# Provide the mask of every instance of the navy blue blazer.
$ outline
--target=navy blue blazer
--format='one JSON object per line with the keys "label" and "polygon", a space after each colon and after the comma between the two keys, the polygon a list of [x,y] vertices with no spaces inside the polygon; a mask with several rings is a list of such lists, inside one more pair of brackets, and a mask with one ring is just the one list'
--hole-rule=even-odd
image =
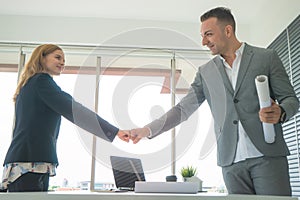
{"label": "navy blue blazer", "polygon": [[39,162],[58,163],[58,160],[56,150],[56,145],[61,122],[61,116],[63,116],[70,121],[89,132],[105,140],[112,142],[119,130],[119,129],[109,123],[89,109],[77,102],[68,94],[61,90],[50,75],[46,73],[39,73],[30,78],[26,84],[22,88],[16,100],[15,109],[16,114],[15,125],[13,132],[13,138],[5,159],[4,164],[16,162]]}

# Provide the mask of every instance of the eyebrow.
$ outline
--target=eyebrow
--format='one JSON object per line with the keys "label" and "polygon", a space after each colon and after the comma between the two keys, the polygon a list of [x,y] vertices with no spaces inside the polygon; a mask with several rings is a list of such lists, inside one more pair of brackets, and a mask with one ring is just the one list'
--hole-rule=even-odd
{"label": "eyebrow", "polygon": [[64,58],[64,56],[60,54],[54,53],[55,56],[58,56]]}
{"label": "eyebrow", "polygon": [[206,33],[212,32],[212,30],[208,30],[203,33],[205,34],[201,34],[202,37],[206,35],[208,34]]}
{"label": "eyebrow", "polygon": [[205,32],[204,35],[205,35],[210,32],[212,32],[212,30],[209,30]]}
{"label": "eyebrow", "polygon": [[58,57],[63,58],[64,62],[65,61],[65,57],[63,55],[56,53],[53,54],[56,56],[60,56]]}

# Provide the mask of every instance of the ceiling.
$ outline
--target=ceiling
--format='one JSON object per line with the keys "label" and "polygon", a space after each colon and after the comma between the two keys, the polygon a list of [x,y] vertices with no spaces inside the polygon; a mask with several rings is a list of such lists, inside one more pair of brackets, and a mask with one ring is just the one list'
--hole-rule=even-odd
{"label": "ceiling", "polygon": [[254,33],[259,35],[265,32],[261,29],[266,27],[274,33],[279,34],[300,12],[300,0],[223,0],[52,0],[48,1],[42,0],[28,0],[24,1],[16,0],[0,0],[0,15],[18,15],[41,16],[85,17],[107,18],[118,19],[153,20],[163,21],[199,23],[199,16],[206,11],[217,6],[225,6],[231,8],[237,22],[239,28],[239,24],[249,26]]}
{"label": "ceiling", "polygon": [[43,16],[58,16],[81,17],[121,18],[132,19],[154,20],[167,21],[175,21],[198,22],[199,16],[204,12],[211,8],[218,6],[226,6],[231,8],[236,17],[242,23],[247,23],[256,19],[258,19],[266,15],[274,16],[274,18],[278,17],[278,13],[275,11],[287,11],[298,3],[298,11],[300,11],[300,0],[275,0],[251,0],[247,1],[243,0],[53,0],[49,1],[41,0],[28,0],[24,1],[16,0],[0,0],[1,5],[0,10],[0,15],[20,15]]}

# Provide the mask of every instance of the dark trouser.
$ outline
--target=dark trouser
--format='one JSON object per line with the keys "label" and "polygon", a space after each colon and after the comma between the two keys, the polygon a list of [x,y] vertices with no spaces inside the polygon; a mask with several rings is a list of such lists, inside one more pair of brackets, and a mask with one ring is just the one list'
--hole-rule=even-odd
{"label": "dark trouser", "polygon": [[226,167],[222,167],[222,170],[225,184],[229,194],[247,194],[268,195],[291,196],[291,190],[289,176],[288,162],[286,157],[260,157],[258,158],[254,158],[248,159],[244,161],[238,162]]}
{"label": "dark trouser", "polygon": [[29,172],[25,174],[24,174],[17,179],[12,183],[8,184],[8,192],[37,192],[48,191],[49,179],[49,173],[44,173],[46,174],[40,173],[33,173]]}

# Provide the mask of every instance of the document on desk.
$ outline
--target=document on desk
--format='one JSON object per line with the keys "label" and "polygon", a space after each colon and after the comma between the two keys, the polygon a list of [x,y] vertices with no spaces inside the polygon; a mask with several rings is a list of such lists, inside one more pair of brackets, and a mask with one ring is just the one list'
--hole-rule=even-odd
{"label": "document on desk", "polygon": [[[264,75],[260,75],[255,78],[255,82],[259,100],[260,106],[260,108],[268,107],[271,106],[270,92],[269,91],[268,77]],[[263,128],[265,141],[268,143],[272,143],[275,142],[275,134],[274,125],[270,123],[264,123],[263,121]]]}
{"label": "document on desk", "polygon": [[146,182],[138,181],[136,182],[135,183],[135,192],[138,193],[179,193],[194,194],[198,192],[199,187],[199,183],[195,182]]}

